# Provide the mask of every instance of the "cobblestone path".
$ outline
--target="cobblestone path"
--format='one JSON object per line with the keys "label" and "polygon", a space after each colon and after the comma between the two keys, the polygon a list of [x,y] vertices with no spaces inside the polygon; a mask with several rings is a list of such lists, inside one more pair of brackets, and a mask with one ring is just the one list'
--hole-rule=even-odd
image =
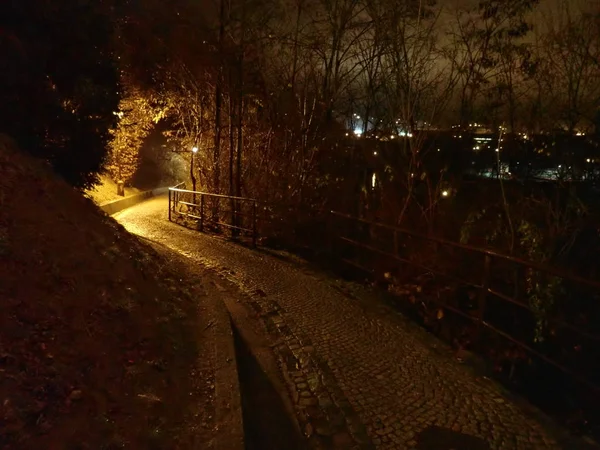
{"label": "cobblestone path", "polygon": [[504,394],[494,382],[478,377],[432,343],[436,340],[384,306],[377,307],[361,298],[361,293],[348,293],[344,283],[313,270],[301,261],[289,257],[283,258],[265,251],[253,251],[219,238],[207,236],[168,222],[166,198],[156,198],[124,211],[115,216],[129,231],[159,242],[207,265],[227,273],[247,294],[247,303],[262,317],[268,329],[279,336],[279,344],[275,346],[285,379],[289,382],[290,395],[298,409],[300,423],[312,446],[317,448],[446,449],[468,450],[487,449],[538,449],[560,448],[547,429]]}

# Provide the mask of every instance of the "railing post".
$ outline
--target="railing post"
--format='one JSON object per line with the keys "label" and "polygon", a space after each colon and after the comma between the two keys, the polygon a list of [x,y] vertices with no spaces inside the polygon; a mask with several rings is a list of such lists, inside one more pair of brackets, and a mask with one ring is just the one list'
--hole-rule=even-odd
{"label": "railing post", "polygon": [[231,209],[231,224],[232,226],[230,230],[231,230],[231,238],[234,239],[238,236],[238,232],[237,228],[233,228],[238,226],[238,219],[237,215],[238,209],[238,204],[237,200],[231,199],[230,205]]}
{"label": "railing post", "polygon": [[329,252],[330,262],[333,262],[335,253],[335,247],[333,227],[333,222],[334,216],[332,210],[327,210],[326,214],[327,214],[326,222],[327,232],[326,236],[327,242],[327,247]]}
{"label": "railing post", "polygon": [[168,191],[168,217],[169,221],[171,221],[172,215],[171,208],[172,192],[170,188]]}
{"label": "railing post", "polygon": [[205,211],[204,204],[204,195],[202,194],[200,194],[200,231],[203,232],[204,230],[204,213],[205,215],[204,209]]}
{"label": "railing post", "polygon": [[492,257],[488,254],[485,254],[484,262],[484,266],[481,285],[481,289],[479,294],[478,311],[478,326],[480,330],[482,325],[483,325],[485,312],[486,303],[488,288],[489,290],[490,276],[491,261]]}
{"label": "railing post", "polygon": [[256,199],[253,203],[253,238],[252,236],[253,243],[253,247],[256,247],[257,241],[257,210]]}

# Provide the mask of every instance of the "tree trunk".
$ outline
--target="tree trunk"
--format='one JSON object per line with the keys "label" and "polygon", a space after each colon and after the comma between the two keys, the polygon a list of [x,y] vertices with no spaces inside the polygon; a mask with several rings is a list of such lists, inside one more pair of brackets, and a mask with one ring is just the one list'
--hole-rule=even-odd
{"label": "tree trunk", "polygon": [[236,166],[236,196],[242,196],[242,185],[241,181],[242,169],[243,136],[243,105],[244,101],[243,96],[243,60],[244,56],[242,47],[242,52],[239,59],[238,71],[239,94],[237,108],[238,106],[237,123],[237,143]]}
{"label": "tree trunk", "polygon": [[[235,129],[234,125],[235,123],[236,107],[234,99],[234,95],[232,91],[229,96],[229,195],[232,196],[234,195],[234,163],[235,141]],[[232,81],[229,85],[233,86]]]}
{"label": "tree trunk", "polygon": [[236,166],[236,195],[241,198],[242,194],[242,164],[243,142],[243,118],[244,96],[244,67],[245,41],[245,4],[242,4],[240,34],[240,44],[238,64],[237,89],[238,97],[237,132],[237,143]]}
{"label": "tree trunk", "polygon": [[[235,142],[235,108],[236,108],[233,91],[233,77],[230,75],[229,113],[229,162],[228,160],[229,168],[229,196],[234,196],[234,164]],[[231,225],[235,226],[237,225],[236,206],[235,202],[232,198],[229,203],[230,203]],[[232,228],[232,236],[236,236],[238,231]]]}
{"label": "tree trunk", "polygon": [[[214,135],[213,162],[213,190],[216,194],[220,192],[220,156],[221,134],[222,85],[222,67],[218,69],[217,81],[215,91],[215,112]],[[224,22],[225,18],[225,2],[222,0],[220,2],[220,11],[219,30],[218,43],[221,55],[222,54],[225,26]],[[218,221],[218,202],[214,200],[212,211],[214,221]]]}

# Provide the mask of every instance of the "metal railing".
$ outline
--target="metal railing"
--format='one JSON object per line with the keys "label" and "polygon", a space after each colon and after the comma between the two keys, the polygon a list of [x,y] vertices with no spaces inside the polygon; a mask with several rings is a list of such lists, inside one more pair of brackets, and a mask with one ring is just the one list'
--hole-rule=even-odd
{"label": "metal railing", "polygon": [[[256,247],[258,234],[257,229],[257,200],[249,198],[223,195],[189,190],[174,187],[169,189],[169,222],[178,217],[185,217],[196,222],[200,231],[204,231],[209,227],[216,231],[224,228],[231,231],[231,237],[247,236],[251,237],[252,245]],[[231,219],[227,223],[226,218]]]}
{"label": "metal railing", "polygon": [[[440,308],[451,312],[474,324],[478,330],[487,329],[561,371],[596,393],[600,394],[600,386],[589,378],[600,368],[597,362],[585,371],[591,376],[585,376],[569,367],[557,357],[550,356],[536,348],[531,339],[523,339],[524,334],[531,336],[532,330],[505,330],[493,323],[498,308],[490,313],[490,301],[498,301],[502,308],[519,308],[536,317],[541,313],[527,301],[523,292],[523,276],[531,278],[533,272],[562,280],[574,294],[585,290],[596,314],[600,313],[600,282],[587,279],[560,269],[502,254],[489,250],[461,244],[389,225],[357,218],[343,213],[331,211],[329,228],[332,248],[330,250],[334,258],[368,273],[373,274],[375,268],[373,262],[378,260],[382,271],[406,265],[447,278],[459,284],[469,286],[477,291],[474,310],[466,310],[433,297],[432,301]],[[592,323],[594,331],[589,330],[581,323],[572,323],[558,316],[562,314],[551,314],[545,319],[552,328],[564,330],[577,337],[576,342],[588,341],[587,349],[600,347],[600,334],[596,333],[600,325]],[[443,248],[450,249],[456,270],[452,271],[434,263],[442,257]],[[427,263],[411,256],[410,243],[422,253],[427,242],[433,255]],[[508,294],[501,286],[507,287],[506,279],[513,279],[512,292]],[[459,266],[466,266],[461,272],[477,273],[476,278],[461,275]],[[335,219],[345,221],[345,225],[335,223]],[[348,251],[348,248],[361,251]],[[387,261],[381,266],[381,260]]]}
{"label": "metal railing", "polygon": [[[574,297],[586,297],[600,320],[600,282],[584,278],[561,269],[525,260],[493,251],[438,238],[398,227],[362,219],[340,212],[310,210],[312,232],[304,230],[301,237],[297,230],[305,225],[307,211],[302,211],[303,218],[296,217],[297,208],[268,205],[254,199],[191,191],[174,187],[169,190],[169,221],[176,215],[197,221],[200,231],[209,225],[219,226],[246,234],[252,236],[252,244],[256,247],[258,235],[257,222],[260,227],[262,237],[269,237],[279,233],[292,239],[287,243],[294,247],[299,237],[305,245],[309,239],[316,254],[329,253],[332,263],[339,261],[373,275],[390,270],[398,271],[407,267],[446,278],[452,284],[467,286],[476,291],[471,308],[465,308],[434,296],[430,300],[439,308],[472,325],[479,341],[487,345],[492,335],[555,368],[591,391],[596,395],[600,394],[598,363],[593,363],[596,352],[600,362],[600,323],[589,320],[587,325],[571,313],[579,307],[571,305],[567,314],[556,304],[554,314],[546,314],[547,325],[557,331],[547,339],[559,347],[585,341],[586,364],[581,364],[579,353],[572,359],[563,357],[565,352],[548,352],[534,340],[536,321],[540,314],[529,300],[529,295],[524,288],[524,280],[535,272],[542,277],[558,277]],[[431,252],[431,258],[422,258],[425,248]],[[229,224],[218,217],[231,217]],[[223,202],[231,205],[229,210],[223,209]]]}

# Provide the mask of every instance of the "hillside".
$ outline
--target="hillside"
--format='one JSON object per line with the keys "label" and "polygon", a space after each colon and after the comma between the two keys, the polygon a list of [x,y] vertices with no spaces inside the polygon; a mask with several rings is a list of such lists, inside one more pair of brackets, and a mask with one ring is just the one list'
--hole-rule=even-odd
{"label": "hillside", "polygon": [[191,448],[190,442],[207,442],[210,436],[197,424],[211,420],[210,391],[195,385],[202,377],[202,361],[209,361],[205,343],[199,342],[197,331],[202,314],[197,293],[181,288],[180,278],[156,249],[139,241],[82,195],[57,178],[41,163],[19,153],[8,138],[0,137],[0,449],[111,448]]}

